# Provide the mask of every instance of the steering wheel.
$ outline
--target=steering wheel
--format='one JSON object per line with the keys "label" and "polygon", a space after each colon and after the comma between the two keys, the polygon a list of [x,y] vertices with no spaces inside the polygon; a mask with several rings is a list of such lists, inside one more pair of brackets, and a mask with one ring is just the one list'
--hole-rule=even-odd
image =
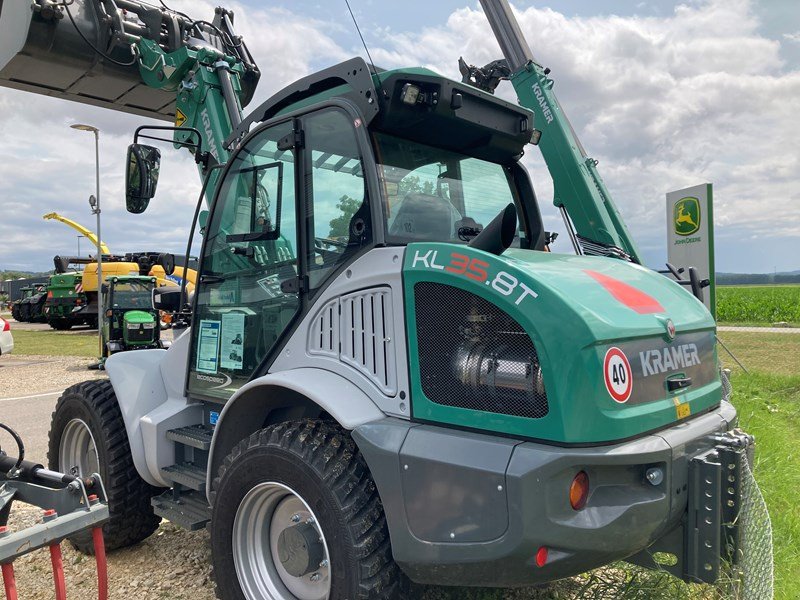
{"label": "steering wheel", "polygon": [[315,245],[314,250],[321,255],[324,261],[332,260],[336,260],[341,256],[341,252],[325,248],[322,246],[333,246],[337,248],[347,248],[348,244],[345,242],[329,238],[319,237],[314,238]]}

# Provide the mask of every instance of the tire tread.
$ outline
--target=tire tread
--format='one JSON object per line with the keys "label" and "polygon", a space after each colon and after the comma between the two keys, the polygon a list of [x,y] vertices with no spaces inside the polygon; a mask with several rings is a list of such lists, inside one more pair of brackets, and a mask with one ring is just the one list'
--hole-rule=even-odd
{"label": "tire tread", "polygon": [[[274,447],[293,454],[314,470],[335,497],[354,543],[353,547],[358,565],[358,588],[356,598],[361,600],[401,598],[406,578],[393,560],[387,524],[378,491],[365,462],[348,432],[334,422],[308,419],[278,423],[256,432],[238,444],[224,460],[212,485],[212,490],[218,490],[222,478],[243,453],[265,447]],[[217,493],[212,491],[212,502]]]}
{"label": "tire tread", "polygon": [[[106,443],[105,449],[107,458],[106,475],[103,480],[108,498],[110,518],[103,528],[106,548],[110,550],[135,544],[150,536],[158,527],[161,520],[153,511],[149,500],[159,492],[156,488],[145,482],[139,475],[135,468],[124,422],[111,382],[107,380],[93,380],[76,384],[66,389],[58,401],[52,416],[53,423],[59,410],[73,394],[79,396],[100,423],[100,434]],[[52,427],[49,438],[48,461],[51,469],[58,470],[59,440],[54,439]],[[79,536],[70,540],[81,552],[93,553],[92,540]]]}

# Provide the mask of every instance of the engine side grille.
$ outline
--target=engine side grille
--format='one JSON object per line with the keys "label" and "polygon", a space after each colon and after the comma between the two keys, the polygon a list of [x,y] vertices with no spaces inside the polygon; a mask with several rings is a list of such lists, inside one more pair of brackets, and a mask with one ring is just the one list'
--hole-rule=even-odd
{"label": "engine side grille", "polygon": [[342,296],[323,305],[316,314],[309,332],[308,350],[310,354],[334,357],[364,374],[387,395],[394,395],[397,390],[395,347],[393,331],[391,287],[381,287]]}
{"label": "engine side grille", "polygon": [[311,353],[338,357],[339,353],[339,299],[337,298],[325,304],[319,311],[314,320],[311,328],[309,349]]}
{"label": "engine side grille", "polygon": [[500,308],[476,295],[452,286],[431,282],[419,282],[414,285],[416,327],[421,385],[424,394],[431,402],[448,406],[530,418],[544,418],[549,409],[537,353],[530,337],[513,318]]}

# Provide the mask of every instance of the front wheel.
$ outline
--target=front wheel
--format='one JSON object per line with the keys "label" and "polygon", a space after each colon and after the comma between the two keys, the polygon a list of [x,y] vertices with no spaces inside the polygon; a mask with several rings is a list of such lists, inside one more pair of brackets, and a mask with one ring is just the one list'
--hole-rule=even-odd
{"label": "front wheel", "polygon": [[[108,497],[110,519],[103,527],[106,548],[112,550],[142,541],[157,529],[160,519],[153,512],[149,499],[159,491],[141,479],[134,466],[124,422],[111,383],[105,379],[75,384],[66,390],[59,399],[52,417],[49,439],[48,459],[50,470],[86,477],[99,472]],[[82,552],[91,553],[93,549],[91,532],[84,532],[69,538],[74,546]]]}
{"label": "front wheel", "polygon": [[349,435],[336,425],[321,421],[284,422],[261,430],[239,444],[226,458],[214,483],[211,535],[212,555],[218,593],[223,600],[298,600],[399,599],[404,577],[393,560],[384,512],[377,490],[366,465]]}

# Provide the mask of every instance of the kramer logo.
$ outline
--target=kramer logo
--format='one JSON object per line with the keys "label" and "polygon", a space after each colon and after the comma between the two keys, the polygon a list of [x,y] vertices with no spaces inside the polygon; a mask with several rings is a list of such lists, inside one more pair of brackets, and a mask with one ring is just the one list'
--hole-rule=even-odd
{"label": "kramer logo", "polygon": [[206,136],[207,136],[209,144],[209,151],[216,160],[220,163],[219,155],[217,150],[214,144],[214,138],[209,115],[206,108],[201,113],[201,118]]}
{"label": "kramer logo", "polygon": [[548,124],[553,121],[553,115],[549,105],[548,104],[540,87],[537,83],[532,86],[532,89],[543,112],[543,114]]}
{"label": "kramer logo", "polygon": [[698,231],[700,227],[701,216],[699,199],[693,197],[684,197],[677,201],[674,206],[673,217],[674,230],[677,235],[686,236],[692,235]]}

